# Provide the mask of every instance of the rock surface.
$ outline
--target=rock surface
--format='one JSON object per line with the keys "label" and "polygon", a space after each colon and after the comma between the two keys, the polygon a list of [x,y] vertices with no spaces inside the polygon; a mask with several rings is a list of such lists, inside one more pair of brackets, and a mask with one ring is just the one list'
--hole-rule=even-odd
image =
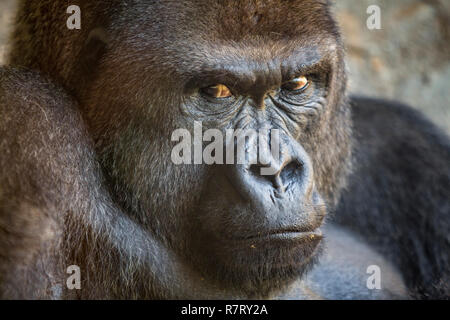
{"label": "rock surface", "polygon": [[17,0],[0,0],[0,66],[4,61],[7,49],[7,45],[9,33],[11,30]]}
{"label": "rock surface", "polygon": [[[335,0],[336,15],[342,29],[347,48],[347,58],[349,73],[349,86],[350,92],[367,95],[399,100],[423,111],[433,120],[443,128],[450,132],[450,1],[446,0]],[[381,30],[369,30],[365,22],[369,16],[366,12],[368,6],[374,4],[380,6],[381,20]]]}

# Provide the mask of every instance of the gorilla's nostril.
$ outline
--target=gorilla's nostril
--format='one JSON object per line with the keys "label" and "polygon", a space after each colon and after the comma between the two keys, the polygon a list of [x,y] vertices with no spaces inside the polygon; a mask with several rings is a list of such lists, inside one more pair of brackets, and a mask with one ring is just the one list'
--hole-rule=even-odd
{"label": "gorilla's nostril", "polygon": [[292,161],[286,165],[279,174],[282,184],[287,187],[287,186],[291,180],[292,181],[297,178],[296,177],[296,176],[300,176],[300,172],[302,168],[300,164],[296,161]]}
{"label": "gorilla's nostril", "polygon": [[274,171],[277,173],[265,175],[261,172],[261,169],[266,168],[270,168],[270,165],[256,164],[252,164],[249,168],[249,173],[255,178],[261,179],[271,183],[276,190],[285,191],[289,185],[291,181],[295,180],[297,175],[298,177],[302,168],[300,164],[296,161],[291,161],[279,171]]}
{"label": "gorilla's nostril", "polygon": [[264,174],[263,170],[262,169],[266,168],[271,168],[271,166],[269,165],[257,164],[252,164],[249,168],[249,172],[252,176],[260,181],[260,183],[269,183],[276,189],[283,192],[284,188],[281,180],[278,173],[272,174]]}

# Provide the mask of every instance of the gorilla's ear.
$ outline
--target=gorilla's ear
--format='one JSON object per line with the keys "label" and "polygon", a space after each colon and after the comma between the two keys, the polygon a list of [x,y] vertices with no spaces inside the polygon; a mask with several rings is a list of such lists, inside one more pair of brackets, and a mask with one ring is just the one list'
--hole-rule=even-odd
{"label": "gorilla's ear", "polygon": [[82,61],[82,66],[84,70],[88,73],[92,72],[95,68],[98,62],[107,50],[110,38],[106,30],[103,27],[93,28],[89,34],[82,50],[80,54],[80,61]]}

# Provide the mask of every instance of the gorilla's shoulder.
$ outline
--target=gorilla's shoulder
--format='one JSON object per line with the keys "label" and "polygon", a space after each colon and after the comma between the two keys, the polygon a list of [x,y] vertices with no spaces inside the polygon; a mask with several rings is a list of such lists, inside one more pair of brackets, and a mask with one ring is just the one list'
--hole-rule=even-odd
{"label": "gorilla's shoulder", "polygon": [[63,101],[67,103],[70,99],[62,87],[58,85],[53,81],[39,72],[20,67],[0,66],[0,90],[3,99],[10,98],[14,98],[13,101],[32,102],[37,100],[50,101],[54,101],[50,104],[55,104],[56,100],[66,99]]}
{"label": "gorilla's shoulder", "polygon": [[450,192],[450,140],[447,135],[424,116],[421,112],[397,102],[357,97],[350,100],[352,109],[354,140],[352,173],[349,178],[347,187],[343,194],[334,220],[358,232],[363,231],[365,239],[397,265],[403,273],[405,280],[420,296],[437,297],[448,297],[450,289],[447,283],[450,278],[450,201],[448,196]]}
{"label": "gorilla's shoulder", "polygon": [[[354,127],[357,139],[362,140],[383,136],[385,143],[393,143],[396,141],[402,144],[409,142],[414,144],[419,147],[424,147],[431,144],[450,152],[450,140],[447,134],[440,128],[433,123],[421,112],[407,105],[397,101],[388,100],[357,96],[351,96],[350,101],[352,111]],[[421,139],[412,141],[409,139],[420,138]],[[384,141],[377,141],[381,143]]]}
{"label": "gorilla's shoulder", "polygon": [[[355,97],[350,100],[352,109],[354,140],[354,169],[359,176],[367,179],[370,175],[377,181],[370,186],[387,187],[393,193],[392,185],[396,185],[402,199],[419,191],[423,194],[439,185],[440,189],[433,193],[432,200],[436,200],[437,195],[443,196],[442,191],[450,191],[450,140],[447,134],[424,116],[420,111],[399,102],[371,98]],[[444,196],[446,205],[450,205],[447,196]],[[419,201],[416,197],[415,201],[416,205]]]}
{"label": "gorilla's shoulder", "polygon": [[[36,198],[39,190],[46,194],[54,192],[60,194],[63,187],[65,188],[73,173],[77,170],[77,166],[85,165],[89,160],[88,153],[90,140],[80,114],[77,102],[68,94],[64,88],[45,76],[34,71],[12,67],[0,67],[0,184],[3,190],[16,190],[12,197],[22,197],[26,190],[31,198]],[[0,193],[0,206],[5,204],[5,199]],[[25,183],[31,183],[35,187],[25,188]],[[23,199],[14,199],[19,202]],[[48,198],[54,199],[55,195]]]}
{"label": "gorilla's shoulder", "polygon": [[62,127],[68,131],[73,130],[74,126],[78,126],[74,122],[80,123],[80,118],[78,110],[78,104],[66,90],[56,82],[41,73],[21,67],[0,66],[0,108],[2,116],[0,120],[0,128],[8,128],[6,135],[10,137],[9,141],[17,141],[17,135],[31,135],[31,132],[46,132],[50,133],[53,130],[60,131]]}

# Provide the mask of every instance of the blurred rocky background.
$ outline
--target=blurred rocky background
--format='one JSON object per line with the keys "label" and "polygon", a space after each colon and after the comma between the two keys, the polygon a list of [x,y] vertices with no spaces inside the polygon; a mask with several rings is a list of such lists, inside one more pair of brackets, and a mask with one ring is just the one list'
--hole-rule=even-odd
{"label": "blurred rocky background", "polygon": [[[349,74],[349,92],[367,95],[399,100],[423,111],[438,124],[450,133],[450,0],[334,0],[336,15],[342,29],[347,49],[347,59]],[[366,23],[369,16],[366,12],[368,5],[379,5],[381,14],[381,30],[368,30]]]}
{"label": "blurred rocky background", "polygon": [[17,0],[0,0],[0,64],[4,63],[4,59],[6,52],[8,36],[12,26],[12,23]]}
{"label": "blurred rocky background", "polygon": [[[441,127],[450,132],[450,0],[334,0],[336,15],[341,26],[347,47],[348,67],[350,78],[349,86],[350,92],[354,93],[399,100],[409,104],[423,111]],[[11,29],[16,0],[0,0],[0,65],[4,60],[8,35]],[[369,30],[365,24],[369,16],[366,12],[369,5],[378,5],[381,10],[381,30]]]}

